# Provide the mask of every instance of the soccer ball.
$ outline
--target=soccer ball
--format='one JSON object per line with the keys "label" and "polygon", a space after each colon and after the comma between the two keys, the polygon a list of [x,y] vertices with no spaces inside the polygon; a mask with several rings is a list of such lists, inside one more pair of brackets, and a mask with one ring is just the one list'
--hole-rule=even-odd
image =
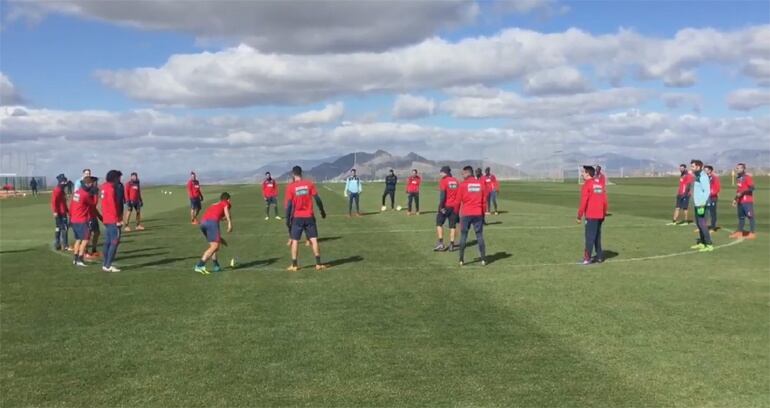
{"label": "soccer ball", "polygon": [[402,210],[402,206],[397,206],[396,209],[397,211],[401,211]]}
{"label": "soccer ball", "polygon": [[171,191],[168,192],[170,195],[174,193]]}
{"label": "soccer ball", "polygon": [[382,206],[381,209],[381,211],[384,211],[382,212],[386,211],[387,207],[386,206]]}
{"label": "soccer ball", "polygon": [[235,268],[238,266],[238,262],[236,258],[231,258],[229,266],[234,269]]}

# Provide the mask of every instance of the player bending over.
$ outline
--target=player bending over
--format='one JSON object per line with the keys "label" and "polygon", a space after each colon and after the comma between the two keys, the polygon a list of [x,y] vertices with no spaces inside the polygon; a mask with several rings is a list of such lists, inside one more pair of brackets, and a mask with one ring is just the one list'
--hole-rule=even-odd
{"label": "player bending over", "polygon": [[90,190],[94,184],[94,178],[87,176],[81,179],[77,189],[72,196],[69,209],[71,226],[74,234],[75,241],[73,249],[73,265],[84,267],[86,266],[84,259],[91,235],[91,231],[89,224],[96,205],[96,196],[91,194]]}
{"label": "player bending over", "polygon": [[[736,184],[737,186],[736,195],[731,205],[737,208],[738,222],[738,226],[737,231],[730,235],[731,238],[741,238],[745,236],[746,239],[756,239],[755,228],[755,221],[753,192],[755,188],[752,176],[746,173],[746,164],[740,163],[735,167],[736,175]],[[746,218],[749,218],[749,227],[750,229],[748,233],[744,232]]]}
{"label": "player bending over", "polygon": [[135,172],[131,172],[130,179],[125,186],[125,199],[127,203],[127,211],[123,222],[125,231],[127,232],[131,231],[130,225],[131,212],[136,211],[136,230],[138,231],[145,230],[141,223],[141,209],[143,205],[140,182],[138,178],[138,174]]}
{"label": "player bending over", "polygon": [[[456,250],[455,240],[456,226],[458,219],[457,204],[457,193],[459,186],[459,182],[452,176],[450,167],[445,166],[440,169],[441,179],[439,183],[440,196],[439,199],[439,207],[436,220],[437,232],[437,242],[434,251],[439,251]],[[446,221],[450,230],[450,243],[448,247],[444,245],[443,235],[443,226]]]}
{"label": "player bending over", "polygon": [[302,168],[296,165],[292,170],[293,182],[286,187],[286,223],[290,230],[292,264],[286,270],[291,271],[299,271],[298,258],[298,242],[304,232],[311,244],[315,259],[315,270],[321,270],[326,269],[326,265],[322,264],[318,239],[318,233],[314,211],[313,200],[317,206],[322,218],[327,218],[321,199],[318,195],[315,184],[311,181],[302,179]]}
{"label": "player bending over", "polygon": [[223,192],[220,196],[220,201],[207,208],[201,220],[200,229],[209,244],[209,246],[203,254],[198,262],[194,267],[194,271],[206,275],[210,273],[206,267],[207,260],[211,259],[213,263],[213,267],[212,272],[221,272],[221,267],[216,257],[221,245],[227,245],[226,241],[221,237],[220,227],[220,223],[223,218],[227,220],[227,231],[229,234],[233,230],[230,212],[231,204],[229,193]]}
{"label": "player bending over", "polygon": [[[584,166],[582,175],[584,180],[581,192],[581,198],[577,216],[577,222],[580,223],[585,219],[585,246],[582,264],[587,265],[594,263],[600,263],[604,261],[604,257],[601,239],[601,231],[602,225],[607,214],[608,200],[603,181],[596,177],[596,173],[594,167],[590,166]],[[595,256],[592,256],[595,249]]]}
{"label": "player bending over", "polygon": [[460,219],[461,229],[461,233],[459,255],[459,262],[460,266],[464,266],[464,255],[470,226],[473,226],[477,241],[481,259],[481,265],[486,266],[486,257],[485,242],[483,234],[484,220],[487,205],[486,200],[487,194],[483,179],[475,178],[472,166],[465,166],[463,170],[464,181],[460,185],[458,189],[457,197]]}

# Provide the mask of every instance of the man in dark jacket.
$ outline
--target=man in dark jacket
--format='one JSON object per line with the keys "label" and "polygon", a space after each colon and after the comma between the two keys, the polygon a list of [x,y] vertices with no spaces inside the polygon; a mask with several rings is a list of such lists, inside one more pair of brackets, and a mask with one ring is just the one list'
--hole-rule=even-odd
{"label": "man in dark jacket", "polygon": [[390,196],[390,205],[391,209],[394,209],[395,196],[397,181],[397,177],[394,173],[394,169],[390,169],[389,173],[385,180],[385,190],[382,197],[382,206],[381,210],[384,211],[387,209],[385,202],[387,196]]}

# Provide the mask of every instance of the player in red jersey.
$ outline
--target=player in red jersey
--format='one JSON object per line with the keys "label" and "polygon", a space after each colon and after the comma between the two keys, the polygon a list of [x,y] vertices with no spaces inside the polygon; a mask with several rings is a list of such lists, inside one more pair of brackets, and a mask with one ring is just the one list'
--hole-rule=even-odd
{"label": "player in red jersey", "polygon": [[265,220],[269,220],[270,209],[271,205],[274,207],[274,216],[276,220],[281,220],[281,218],[278,214],[278,197],[279,191],[278,182],[272,178],[270,172],[266,172],[264,181],[262,183],[262,194],[266,204],[265,213]]}
{"label": "player in red jersey", "polygon": [[714,172],[714,168],[710,165],[706,165],[704,168],[710,180],[710,195],[707,204],[707,208],[709,212],[710,223],[709,230],[712,232],[716,232],[719,228],[717,225],[717,211],[718,197],[721,191],[721,182],[719,176]]}
{"label": "player in red jersey", "polygon": [[[433,251],[445,251],[449,250],[454,251],[457,247],[454,242],[455,241],[456,225],[459,219],[458,210],[457,192],[460,184],[451,174],[451,169],[447,166],[443,166],[440,172],[442,178],[439,182],[439,190],[440,192],[439,205],[436,222],[437,234],[438,241]],[[444,245],[443,235],[443,226],[446,221],[450,230],[450,244],[448,247]]]}
{"label": "player in red jersey", "polygon": [[602,170],[602,168],[600,165],[596,165],[595,168],[595,172],[596,176],[594,178],[606,188],[606,177]]}
{"label": "player in red jersey", "polygon": [[480,179],[475,177],[472,166],[465,166],[463,170],[464,181],[458,186],[457,196],[458,208],[460,219],[461,229],[461,233],[459,253],[459,262],[460,266],[464,265],[464,255],[470,226],[473,226],[479,249],[482,267],[486,265],[486,257],[485,242],[483,234],[484,218],[487,208],[487,194],[484,177]]}
{"label": "player in red jersey", "polygon": [[292,264],[286,270],[291,271],[299,271],[298,258],[298,242],[304,233],[311,244],[315,259],[315,270],[325,270],[327,266],[321,263],[320,247],[318,241],[318,235],[313,202],[317,205],[322,218],[327,218],[321,199],[318,194],[315,184],[311,181],[302,179],[302,170],[300,166],[295,166],[292,170],[293,182],[286,187],[286,224],[290,231]]}
{"label": "player in red jersey", "polygon": [[230,233],[233,229],[230,211],[231,205],[231,198],[228,192],[223,192],[220,196],[220,201],[207,208],[201,220],[200,229],[203,234],[206,238],[209,245],[194,268],[194,271],[206,275],[210,273],[206,268],[206,263],[210,258],[214,264],[213,272],[220,272],[222,268],[218,262],[217,255],[221,245],[227,245],[226,241],[221,237],[220,228],[219,224],[223,218],[227,220],[227,232]]}
{"label": "player in red jersey", "polygon": [[[738,221],[738,226],[737,231],[730,235],[731,238],[739,238],[756,239],[755,226],[754,199],[753,194],[755,187],[752,176],[746,172],[746,165],[743,163],[738,163],[735,169],[736,173],[736,195],[732,203],[733,207],[737,207]],[[749,229],[748,233],[744,230],[746,217],[749,219]]]}
{"label": "player in red jersey", "polygon": [[136,230],[138,231],[145,230],[141,222],[141,209],[143,206],[143,201],[141,191],[140,181],[136,172],[131,172],[130,179],[126,184],[124,189],[125,191],[124,195],[126,202],[128,211],[126,211],[124,220],[123,221],[125,231],[127,232],[131,231],[130,225],[131,212],[136,211]]}
{"label": "player in red jersey", "polygon": [[68,212],[66,192],[67,180],[63,173],[56,176],[57,184],[52,191],[51,208],[55,222],[55,246],[56,250],[70,250],[68,242]]}
{"label": "player in red jersey", "polygon": [[79,186],[72,196],[69,209],[71,226],[75,237],[73,265],[83,267],[87,266],[84,261],[87,246],[91,237],[91,230],[89,227],[89,223],[92,218],[96,204],[96,196],[92,194],[90,190],[94,185],[95,181],[92,177],[87,176],[82,178]]}
{"label": "player in red jersey", "polygon": [[494,214],[498,215],[497,195],[499,192],[499,182],[496,176],[491,173],[490,167],[486,167],[484,175],[482,178],[485,184],[485,189],[488,195],[487,200],[488,207],[487,208],[487,214],[489,214],[492,206],[494,209]]}
{"label": "player in red jersey", "polygon": [[187,189],[188,197],[190,201],[190,210],[191,224],[198,224],[197,218],[200,211],[202,207],[202,202],[204,198],[200,186],[197,176],[195,172],[191,172],[189,180],[187,184]]}
{"label": "player in red jersey", "polygon": [[[686,164],[680,164],[679,168],[680,174],[679,184],[677,192],[675,208],[672,221],[666,225],[687,225],[689,221],[688,218],[688,211],[691,193],[691,189],[694,179],[687,169]],[[678,222],[680,211],[682,211],[684,215],[683,220]]]}
{"label": "player in red jersey", "polygon": [[[599,179],[595,178],[596,173],[594,167],[590,166],[584,166],[583,171],[583,176],[584,182],[581,192],[581,198],[577,215],[577,222],[580,223],[585,219],[585,246],[582,264],[587,265],[594,263],[600,263],[604,261],[604,257],[601,240],[601,231],[602,225],[607,214],[608,202],[607,196],[604,185]],[[595,257],[592,256],[595,249]]]}
{"label": "player in red jersey", "polygon": [[[420,212],[419,198],[421,182],[422,180],[418,173],[418,169],[413,169],[412,174],[408,177],[406,185],[406,192],[408,196],[408,210],[407,215],[415,214],[419,216]],[[412,212],[413,204],[414,202],[416,211],[415,213]]]}
{"label": "player in red jersey", "polygon": [[120,241],[122,221],[123,218],[122,187],[120,180],[122,173],[117,170],[110,170],[105,177],[105,181],[101,186],[99,195],[101,206],[102,221],[105,227],[105,241],[103,251],[103,263],[102,270],[105,272],[120,272],[120,269],[112,265],[115,258]]}

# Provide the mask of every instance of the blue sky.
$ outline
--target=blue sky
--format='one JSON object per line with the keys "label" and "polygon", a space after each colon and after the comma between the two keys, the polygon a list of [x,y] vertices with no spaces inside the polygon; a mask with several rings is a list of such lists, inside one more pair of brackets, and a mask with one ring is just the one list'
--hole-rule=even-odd
{"label": "blue sky", "polygon": [[[574,113],[563,125],[581,139],[582,131],[599,146],[609,144],[597,139],[597,129],[574,129],[577,123],[589,122],[574,115],[595,115],[597,120],[610,120],[615,130],[616,115],[629,111],[640,112],[657,121],[646,142],[636,135],[612,137],[619,142],[614,150],[630,148],[641,156],[660,150],[663,131],[689,126],[680,123],[683,115],[694,115],[708,122],[752,118],[757,133],[752,140],[759,148],[767,139],[760,134],[767,125],[769,73],[762,73],[770,64],[770,52],[760,44],[767,36],[770,7],[766,1],[588,1],[560,2],[541,0],[515,3],[459,1],[451,4],[423,3],[432,10],[413,11],[415,21],[406,23],[402,33],[389,32],[388,12],[363,13],[345,3],[323,2],[307,3],[308,7],[342,8],[333,21],[313,21],[293,29],[308,32],[308,39],[334,35],[333,28],[345,26],[362,38],[357,44],[343,45],[333,42],[305,47],[304,39],[286,40],[279,30],[293,22],[254,32],[236,16],[241,11],[264,15],[267,22],[285,14],[280,3],[254,6],[237,2],[238,12],[219,9],[235,2],[214,3],[200,14],[214,14],[226,28],[214,32],[205,25],[184,24],[202,17],[186,6],[164,8],[166,18],[149,9],[146,14],[128,7],[106,7],[76,0],[26,3],[0,0],[2,28],[0,71],[10,84],[6,104],[23,106],[26,112],[51,111],[82,128],[84,111],[100,111],[110,118],[142,108],[185,122],[192,118],[216,121],[228,116],[268,121],[260,124],[238,122],[237,126],[186,130],[191,140],[202,139],[204,145],[222,155],[229,149],[244,149],[237,143],[252,141],[254,145],[272,144],[277,136],[264,134],[262,129],[272,126],[277,133],[308,132],[308,136],[335,140],[315,154],[325,157],[349,148],[375,149],[379,132],[411,132],[424,149],[426,154],[439,154],[440,138],[447,134],[485,138],[472,132],[502,129],[525,135],[543,134],[543,126],[516,128],[524,119],[563,120],[529,108],[545,97],[544,105],[564,103],[568,111],[578,94],[593,102],[590,95],[624,87],[653,93],[632,106],[621,101]],[[576,27],[597,42],[572,56],[569,44],[560,48],[559,39],[537,38],[560,55],[521,54],[522,59],[538,59],[531,68],[526,61],[497,73],[494,58],[487,73],[465,59],[457,64],[481,71],[466,75],[442,66],[430,67],[430,56],[417,67],[394,65],[390,84],[352,72],[340,72],[340,78],[308,78],[308,98],[302,95],[303,78],[286,78],[287,95],[281,95],[282,78],[292,74],[279,73],[275,90],[270,86],[273,80],[258,76],[278,65],[264,62],[266,56],[278,55],[275,64],[290,63],[298,57],[324,70],[330,55],[344,59],[356,53],[370,53],[386,62],[405,58],[401,51],[420,46],[431,52],[430,39],[439,38],[451,45],[476,38],[489,45],[501,40],[513,48],[517,39],[503,38],[507,29],[527,30],[521,38],[528,39],[530,34],[559,36]],[[4,148],[28,149],[48,137],[76,139],[68,128],[56,135],[42,134],[51,127],[31,128],[28,115],[3,120]],[[720,51],[691,51],[689,43],[674,43],[660,65],[654,49],[686,29],[704,30],[694,35],[707,37],[706,29],[714,29],[725,42]],[[635,52],[613,44],[598,44],[603,36],[622,37],[623,30],[633,31],[649,56],[620,61]],[[496,100],[452,95],[448,88],[480,85],[497,93]],[[422,98],[404,118],[392,115],[401,94]],[[744,33],[758,43],[732,55],[730,47],[731,36]],[[118,136],[109,126],[101,131],[107,141],[147,137],[147,129]],[[200,58],[189,65],[163,67],[175,54]],[[363,135],[348,142],[341,126],[360,123]],[[667,84],[669,76],[688,75],[690,70],[697,77],[683,86]],[[529,88],[549,69],[564,70],[550,76],[544,89]],[[236,130],[249,133],[226,146],[216,146],[214,138],[226,140]],[[245,45],[244,57],[234,63],[226,54],[240,43]],[[666,100],[681,98],[698,99],[698,110],[688,103],[667,107]],[[610,80],[601,70],[626,68],[617,83]],[[596,53],[619,61],[594,61],[582,55]],[[283,152],[265,153],[263,148],[256,161],[265,162]],[[162,142],[154,154],[168,154],[174,144]],[[560,77],[570,72],[578,76],[573,84],[560,83]],[[634,71],[652,69],[651,77],[642,80]],[[316,111],[309,122],[291,116]],[[361,69],[377,71],[379,64],[361,63]],[[384,11],[399,7],[399,3],[381,3]],[[324,108],[341,102],[343,113]],[[671,123],[662,124],[654,114],[664,115]],[[716,147],[721,135],[708,135]],[[747,75],[749,62],[760,68]],[[358,79],[342,85],[348,75]],[[370,27],[385,27],[382,34]]]}

